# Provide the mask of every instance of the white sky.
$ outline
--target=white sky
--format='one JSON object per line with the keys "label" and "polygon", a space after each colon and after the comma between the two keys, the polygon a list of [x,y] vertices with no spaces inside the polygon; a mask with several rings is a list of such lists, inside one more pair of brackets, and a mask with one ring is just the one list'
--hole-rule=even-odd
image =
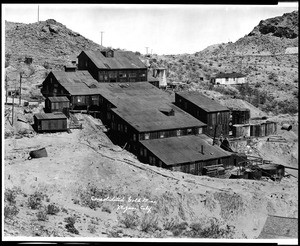
{"label": "white sky", "polygon": [[[298,3],[283,3],[278,5],[263,6],[231,5],[145,5],[124,5],[118,4],[114,5],[110,4],[105,5],[97,4],[39,4],[39,18],[41,22],[48,19],[54,19],[72,30],[97,43],[101,44],[101,36],[100,31],[103,31],[103,45],[145,53],[148,46],[148,53],[166,54],[194,53],[202,50],[210,45],[219,43],[234,42],[240,38],[248,34],[261,20],[278,16],[298,9]],[[23,23],[30,23],[37,22],[38,18],[38,4],[3,4],[2,8],[4,20]]]}

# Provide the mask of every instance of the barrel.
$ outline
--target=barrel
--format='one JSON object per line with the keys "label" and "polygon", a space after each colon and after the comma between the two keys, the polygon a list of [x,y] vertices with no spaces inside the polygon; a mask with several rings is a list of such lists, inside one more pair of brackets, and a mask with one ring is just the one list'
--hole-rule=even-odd
{"label": "barrel", "polygon": [[281,129],[284,130],[290,131],[292,128],[293,127],[289,124],[283,124]]}
{"label": "barrel", "polygon": [[29,154],[30,158],[40,158],[49,156],[47,154],[46,148],[41,148],[41,149],[30,151]]}

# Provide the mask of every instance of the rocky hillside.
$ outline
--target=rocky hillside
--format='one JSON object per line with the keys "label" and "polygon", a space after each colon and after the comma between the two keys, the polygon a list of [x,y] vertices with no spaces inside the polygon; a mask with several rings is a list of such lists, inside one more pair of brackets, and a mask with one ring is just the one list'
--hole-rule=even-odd
{"label": "rocky hillside", "polygon": [[[233,43],[232,42],[212,45],[201,51],[194,54],[180,55],[159,56],[152,59],[160,66],[165,66],[168,70],[168,76],[169,82],[183,82],[188,84],[188,89],[211,90],[220,92],[226,97],[237,97],[248,101],[266,112],[279,113],[296,113],[298,109],[298,10],[281,16],[261,21],[251,32]],[[210,86],[210,77],[217,72],[238,72],[246,74],[249,85],[247,88],[237,86],[224,88]]]}
{"label": "rocky hillside", "polygon": [[23,61],[25,56],[32,57],[35,64],[39,65],[43,65],[47,63],[47,66],[58,67],[66,63],[72,58],[76,57],[83,49],[99,49],[101,46],[87,39],[81,35],[69,29],[62,24],[50,18],[49,20],[28,24],[5,22],[5,53],[7,64],[14,64],[19,61]]}

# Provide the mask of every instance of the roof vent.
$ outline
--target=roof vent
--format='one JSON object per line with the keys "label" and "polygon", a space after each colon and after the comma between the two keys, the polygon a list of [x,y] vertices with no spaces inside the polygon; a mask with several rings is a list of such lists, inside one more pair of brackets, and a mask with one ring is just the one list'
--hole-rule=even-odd
{"label": "roof vent", "polygon": [[164,114],[168,116],[174,116],[175,114],[175,113],[174,109],[170,108],[160,108],[159,110]]}
{"label": "roof vent", "polygon": [[65,72],[76,72],[77,67],[75,66],[77,65],[72,65],[74,64],[70,65],[65,65],[64,68],[65,68]]}

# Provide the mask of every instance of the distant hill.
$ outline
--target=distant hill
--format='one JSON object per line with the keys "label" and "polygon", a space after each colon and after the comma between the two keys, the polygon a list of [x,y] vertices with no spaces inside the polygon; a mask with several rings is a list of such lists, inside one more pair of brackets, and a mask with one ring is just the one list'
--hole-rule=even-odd
{"label": "distant hill", "polygon": [[284,14],[284,15],[260,21],[258,25],[248,34],[238,40],[234,43],[230,42],[225,44],[221,44],[213,45],[208,47],[202,51],[196,53],[196,55],[201,56],[203,55],[208,56],[218,56],[241,55],[269,55],[280,54],[285,53],[285,50],[290,47],[298,47],[298,11],[293,11],[293,12]]}
{"label": "distant hill", "polygon": [[64,25],[50,18],[49,20],[28,24],[8,22],[7,20],[5,23],[5,55],[7,64],[15,64],[21,61],[23,61],[25,56],[29,56],[33,58],[34,64],[40,65],[44,65],[45,61],[51,67],[60,67],[70,60],[75,58],[83,49],[91,49],[93,50],[101,48],[101,46],[86,38],[80,34],[69,29]]}
{"label": "distant hill", "polygon": [[[166,67],[169,81],[188,83],[188,89],[211,90],[219,92],[228,97],[239,97],[253,104],[263,110],[275,113],[293,113],[298,112],[298,11],[294,11],[280,16],[260,21],[256,27],[248,34],[234,42],[210,45],[205,49],[194,54],[161,56],[155,58],[157,64]],[[245,90],[238,87],[232,88],[211,88],[210,83],[210,77],[219,72],[239,72],[247,75],[247,81],[249,82],[248,95]]]}

